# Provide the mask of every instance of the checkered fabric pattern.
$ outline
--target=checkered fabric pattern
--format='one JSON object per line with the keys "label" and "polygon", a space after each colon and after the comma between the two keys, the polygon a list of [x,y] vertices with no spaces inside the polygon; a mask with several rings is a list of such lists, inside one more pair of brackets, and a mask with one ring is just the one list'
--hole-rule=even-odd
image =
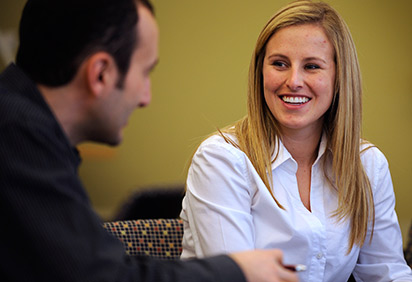
{"label": "checkered fabric pattern", "polygon": [[149,256],[166,260],[174,260],[179,259],[182,251],[183,223],[181,219],[173,218],[175,219],[148,219],[106,222],[102,225],[107,231],[118,238],[124,245],[126,253],[131,256]]}

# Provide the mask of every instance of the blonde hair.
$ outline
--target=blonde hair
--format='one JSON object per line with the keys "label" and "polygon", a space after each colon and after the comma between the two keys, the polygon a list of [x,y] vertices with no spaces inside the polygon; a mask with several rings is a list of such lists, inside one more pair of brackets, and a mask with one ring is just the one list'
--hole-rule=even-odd
{"label": "blonde hair", "polygon": [[[372,231],[374,223],[374,208],[372,190],[367,176],[363,168],[360,157],[361,128],[362,116],[362,91],[360,70],[355,46],[348,28],[345,22],[332,7],[325,3],[305,0],[291,3],[276,13],[268,22],[259,35],[249,68],[248,107],[248,113],[246,117],[236,123],[233,127],[222,130],[223,132],[232,133],[238,138],[236,143],[226,137],[221,133],[225,140],[245,152],[277,204],[283,208],[272,192],[272,173],[271,169],[272,155],[279,152],[274,152],[280,137],[280,132],[278,124],[265,102],[262,85],[262,71],[267,42],[275,32],[282,28],[294,25],[311,24],[317,24],[322,27],[334,48],[336,67],[335,92],[332,103],[324,118],[324,133],[327,138],[328,149],[324,161],[324,173],[329,182],[336,190],[338,194],[338,206],[333,215],[339,220],[350,220],[349,253],[354,244],[362,246],[366,238],[369,221],[372,220]],[[331,171],[326,171],[328,159],[332,164]]]}

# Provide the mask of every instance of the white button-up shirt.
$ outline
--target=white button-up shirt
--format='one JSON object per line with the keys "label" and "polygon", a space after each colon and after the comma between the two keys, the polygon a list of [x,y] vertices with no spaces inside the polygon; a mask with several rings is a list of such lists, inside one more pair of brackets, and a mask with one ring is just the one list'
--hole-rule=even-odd
{"label": "white button-up shirt", "polygon": [[317,159],[312,167],[310,199],[311,211],[305,208],[299,194],[296,176],[297,164],[285,147],[280,142],[279,155],[272,165],[273,181],[273,193],[285,210],[281,209],[275,202],[247,156],[240,150],[225,142],[221,136],[214,135],[203,142],[193,157],[187,180],[187,192],[183,202],[181,216],[184,221],[183,254],[181,258],[200,257],[245,250],[278,248],[284,252],[284,264],[303,264],[307,266],[307,270],[298,274],[301,281],[346,281],[352,272],[359,281],[412,281],[411,269],[406,265],[403,254],[401,233],[394,208],[395,204],[394,192],[386,158],[376,147],[372,147],[361,154],[362,163],[372,186],[375,208],[375,226],[373,238],[370,244],[370,229],[363,247],[355,245],[347,255],[350,228],[347,220],[339,222],[331,214],[337,209],[338,197],[324,177],[322,158],[326,149],[326,139],[322,138]]}

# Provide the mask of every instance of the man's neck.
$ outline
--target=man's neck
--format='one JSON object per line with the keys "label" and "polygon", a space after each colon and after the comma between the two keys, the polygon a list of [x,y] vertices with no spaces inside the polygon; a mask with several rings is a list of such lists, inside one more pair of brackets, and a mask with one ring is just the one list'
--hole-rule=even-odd
{"label": "man's neck", "polygon": [[73,85],[69,85],[60,87],[51,87],[43,85],[37,84],[38,88],[63,130],[72,146],[76,146],[83,139],[78,129],[78,125],[81,124],[83,114],[83,109],[81,101],[78,97],[80,94],[75,90]]}

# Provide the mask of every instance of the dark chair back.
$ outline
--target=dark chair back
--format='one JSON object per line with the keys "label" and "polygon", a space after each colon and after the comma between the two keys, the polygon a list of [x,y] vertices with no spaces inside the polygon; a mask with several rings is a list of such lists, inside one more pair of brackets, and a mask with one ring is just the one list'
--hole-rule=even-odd
{"label": "dark chair back", "polygon": [[185,190],[184,183],[180,185],[158,186],[144,188],[134,191],[122,205],[116,215],[114,216],[113,221],[144,219],[171,218],[178,218],[180,214]]}

